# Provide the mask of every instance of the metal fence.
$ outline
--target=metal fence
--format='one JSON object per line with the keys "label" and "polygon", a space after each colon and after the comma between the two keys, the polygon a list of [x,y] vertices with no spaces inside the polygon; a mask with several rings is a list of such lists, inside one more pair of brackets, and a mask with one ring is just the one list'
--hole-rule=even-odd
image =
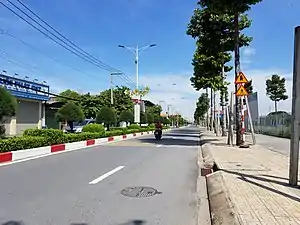
{"label": "metal fence", "polygon": [[[291,134],[291,115],[285,112],[278,112],[276,113],[270,113],[269,115],[260,117],[255,121],[253,121],[254,129],[256,133],[264,134],[273,136],[284,137],[288,138]],[[249,126],[247,126],[247,130],[249,130]]]}

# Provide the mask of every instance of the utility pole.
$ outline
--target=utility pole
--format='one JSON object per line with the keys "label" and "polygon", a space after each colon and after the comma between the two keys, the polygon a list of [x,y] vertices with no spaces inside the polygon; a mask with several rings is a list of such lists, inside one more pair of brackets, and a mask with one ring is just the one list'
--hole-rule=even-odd
{"label": "utility pole", "polygon": [[113,88],[113,81],[112,77],[114,76],[118,76],[123,74],[124,73],[116,72],[115,73],[111,73],[110,76],[110,87],[111,97],[110,95],[111,101],[111,105],[115,104],[114,103]]}
{"label": "utility pole", "polygon": [[292,101],[292,130],[290,144],[290,153],[289,184],[293,186],[297,186],[298,182],[298,174],[299,152],[299,139],[300,131],[299,133],[300,117],[300,26],[295,28],[294,47],[294,55],[293,78]]}

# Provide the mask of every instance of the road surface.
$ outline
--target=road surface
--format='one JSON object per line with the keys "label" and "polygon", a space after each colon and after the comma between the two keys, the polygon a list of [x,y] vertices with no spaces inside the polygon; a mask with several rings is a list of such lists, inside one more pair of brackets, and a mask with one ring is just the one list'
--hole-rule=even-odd
{"label": "road surface", "polygon": [[[264,135],[260,134],[255,134],[255,136],[257,144],[258,144],[266,148],[271,150],[285,155],[289,155],[290,149],[290,139]],[[251,135],[247,135],[246,138],[246,140],[250,141],[252,143]]]}
{"label": "road surface", "polygon": [[[171,225],[195,225],[196,213],[197,150],[199,142],[198,137],[199,129],[192,127],[175,130],[164,134],[162,141],[156,141],[152,135],[120,142],[55,155],[4,166],[0,166],[0,225],[110,225],[126,225],[135,224],[152,225],[156,224]],[[138,192],[129,192],[131,187],[150,187],[156,189],[155,195],[151,197],[137,197]],[[145,194],[152,194],[151,190],[143,189]],[[135,197],[126,197],[126,193]]]}

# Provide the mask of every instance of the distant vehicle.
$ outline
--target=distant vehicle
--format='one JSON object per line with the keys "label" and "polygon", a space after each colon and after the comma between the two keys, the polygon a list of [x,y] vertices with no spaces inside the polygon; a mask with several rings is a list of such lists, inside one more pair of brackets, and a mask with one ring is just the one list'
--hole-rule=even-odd
{"label": "distant vehicle", "polygon": [[[84,121],[80,122],[74,122],[73,125],[73,130],[75,133],[79,133],[82,132],[83,127],[86,125],[95,123],[97,122],[93,119],[85,119]],[[71,132],[71,129],[68,125],[67,128],[66,127],[65,132]]]}

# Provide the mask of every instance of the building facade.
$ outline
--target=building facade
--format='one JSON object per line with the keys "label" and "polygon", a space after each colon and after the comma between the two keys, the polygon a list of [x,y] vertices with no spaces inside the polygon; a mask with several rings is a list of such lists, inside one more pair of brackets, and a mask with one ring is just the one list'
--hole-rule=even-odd
{"label": "building facade", "polygon": [[17,98],[17,105],[16,116],[11,118],[7,118],[4,123],[6,131],[6,135],[11,136],[19,135],[23,133],[25,129],[32,128],[42,128],[45,124],[45,104],[49,99],[49,87],[48,85],[22,79],[16,78],[15,77],[2,74],[0,74],[0,86],[10,91],[13,96]]}

